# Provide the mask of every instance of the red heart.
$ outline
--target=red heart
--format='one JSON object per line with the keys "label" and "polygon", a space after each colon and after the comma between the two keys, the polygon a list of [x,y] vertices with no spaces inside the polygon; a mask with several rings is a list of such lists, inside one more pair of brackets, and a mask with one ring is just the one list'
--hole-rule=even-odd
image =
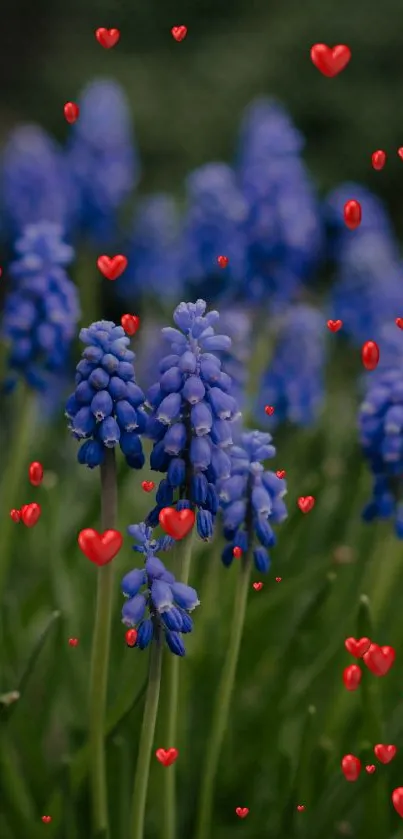
{"label": "red heart", "polygon": [[362,676],[362,671],[358,665],[353,664],[345,668],[343,672],[343,681],[345,686],[349,691],[353,691],[357,689],[360,683]]}
{"label": "red heart", "polygon": [[343,321],[339,319],[337,320],[328,320],[327,322],[327,326],[331,332],[335,332],[339,331],[342,327],[343,325]]}
{"label": "red heart", "polygon": [[42,815],[42,822],[46,823],[50,823],[52,821],[52,817],[48,815],[44,815],[43,817]]}
{"label": "red heart", "polygon": [[364,637],[358,640],[352,637],[350,637],[345,640],[345,647],[348,652],[355,657],[360,658],[368,651],[371,644],[371,642],[369,638]]}
{"label": "red heart", "polygon": [[398,150],[398,154],[401,159],[403,160],[403,147],[400,147]]}
{"label": "red heart", "polygon": [[156,750],[156,756],[160,763],[162,763],[165,767],[169,766],[175,762],[177,758],[179,753],[176,748],[171,748],[167,750],[161,748]]}
{"label": "red heart", "polygon": [[123,273],[127,266],[128,262],[127,258],[120,254],[110,257],[106,255],[102,255],[98,258],[97,263],[98,268],[103,275],[109,280],[114,281]]}
{"label": "red heart", "polygon": [[261,590],[263,587],[263,582],[256,582],[254,583],[253,584],[253,588],[257,591]]}
{"label": "red heart", "polygon": [[70,124],[74,124],[77,120],[79,116],[79,107],[76,103],[72,102],[67,102],[64,106],[64,114],[66,121]]}
{"label": "red heart", "polygon": [[375,765],[366,765],[365,768],[367,772],[367,773],[372,774],[374,773],[376,769]]}
{"label": "red heart", "polygon": [[298,505],[301,511],[305,514],[312,510],[315,504],[315,497],[311,496],[302,497],[304,496],[298,498]]}
{"label": "red heart", "polygon": [[107,49],[111,48],[119,41],[120,37],[120,31],[114,28],[110,29],[104,28],[103,27],[96,30],[95,35],[97,40],[101,46]]}
{"label": "red heart", "polygon": [[378,150],[373,152],[371,158],[372,165],[374,169],[378,171],[382,170],[385,164],[386,160],[386,153],[382,150]]}
{"label": "red heart", "polygon": [[242,818],[242,819],[246,817],[247,816],[249,812],[249,808],[245,807],[237,807],[235,811],[238,817]]}
{"label": "red heart", "polygon": [[124,314],[121,318],[121,324],[126,334],[130,336],[134,335],[137,331],[140,325],[140,319],[138,316],[130,314]]}
{"label": "red heart", "polygon": [[190,532],[194,525],[195,521],[195,513],[190,509],[183,509],[179,511],[172,507],[164,507],[159,514],[159,521],[164,531],[174,539],[179,540],[185,537]]}
{"label": "red heart", "polygon": [[131,647],[135,646],[137,640],[138,634],[137,630],[135,628],[131,628],[126,631],[125,636],[126,644]]}
{"label": "red heart", "polygon": [[376,368],[379,362],[380,357],[380,353],[379,348],[376,342],[370,340],[364,343],[361,351],[361,355],[363,366],[368,370],[372,371]]}
{"label": "red heart", "polygon": [[286,473],[285,470],[279,470],[277,471],[276,472],[276,476],[281,479],[285,477]]}
{"label": "red heart", "polygon": [[143,490],[146,492],[150,492],[154,489],[155,485],[156,484],[152,481],[143,481],[141,485]]}
{"label": "red heart", "polygon": [[275,578],[276,582],[278,582],[282,581],[282,578],[281,577],[277,577]]}
{"label": "red heart", "polygon": [[39,486],[43,480],[43,476],[44,472],[42,464],[39,462],[32,462],[29,467],[28,474],[30,483],[35,486]]}
{"label": "red heart", "polygon": [[74,638],[72,637],[71,639],[70,637],[68,642],[70,646],[76,647],[78,644],[78,638]]}
{"label": "red heart", "polygon": [[218,255],[217,261],[220,267],[223,268],[227,267],[229,263],[229,259],[227,256],[221,255],[219,257]]}
{"label": "red heart", "polygon": [[14,522],[19,522],[21,518],[21,513],[20,511],[16,509],[12,509],[10,512],[10,516]]}
{"label": "red heart", "polygon": [[299,812],[303,812],[305,810],[305,806],[303,805],[297,805],[297,809]]}
{"label": "red heart", "polygon": [[397,750],[396,746],[392,745],[378,744],[374,746],[374,751],[375,755],[380,762],[384,764],[390,763],[396,754]]}
{"label": "red heart", "polygon": [[275,409],[274,406],[272,406],[266,405],[264,409],[266,414],[270,416],[273,414]]}
{"label": "red heart", "polygon": [[344,756],[341,762],[341,766],[343,773],[348,781],[352,782],[357,780],[359,776],[361,769],[361,762],[358,758],[351,754],[349,754]]}
{"label": "red heart", "polygon": [[392,802],[395,809],[398,814],[403,818],[403,787],[395,789],[392,794]]}
{"label": "red heart", "polygon": [[363,660],[372,673],[379,677],[386,675],[394,663],[395,657],[395,649],[389,646],[383,646],[381,647],[376,644],[371,644],[368,651],[363,655]]}
{"label": "red heart", "polygon": [[235,546],[233,549],[233,557],[237,559],[241,558],[243,553],[242,549],[238,546]]}
{"label": "red heart", "polygon": [[41,513],[41,508],[39,504],[35,503],[31,503],[27,505],[24,505],[21,509],[21,518],[24,524],[28,527],[32,527],[36,524],[40,517]]}
{"label": "red heart", "polygon": [[78,536],[78,543],[81,550],[89,560],[99,566],[107,565],[117,554],[121,548],[123,543],[123,538],[120,532],[113,529],[107,530],[102,534],[91,528],[81,530]]}
{"label": "red heart", "polygon": [[172,27],[171,32],[172,35],[174,39],[178,42],[182,41],[186,36],[188,31],[186,26],[182,25],[180,26],[176,26]]}
{"label": "red heart", "polygon": [[395,322],[399,329],[403,329],[403,318],[401,317],[399,317],[395,319]]}
{"label": "red heart", "polygon": [[320,72],[327,77],[331,78],[336,76],[346,67],[350,60],[351,56],[351,52],[348,46],[344,45],[338,45],[332,48],[324,44],[315,44],[311,49],[311,59],[313,63]]}

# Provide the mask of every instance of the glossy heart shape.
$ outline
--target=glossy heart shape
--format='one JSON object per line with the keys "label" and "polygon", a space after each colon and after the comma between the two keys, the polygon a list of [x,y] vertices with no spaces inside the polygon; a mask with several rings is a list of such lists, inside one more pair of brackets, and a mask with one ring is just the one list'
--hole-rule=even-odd
{"label": "glossy heart shape", "polygon": [[365,342],[362,348],[361,355],[363,365],[367,370],[371,371],[375,369],[379,363],[380,355],[379,347],[375,341],[370,340]]}
{"label": "glossy heart shape", "polygon": [[151,492],[155,487],[155,483],[152,481],[143,481],[141,485],[143,490],[148,493],[149,492]]}
{"label": "glossy heart shape", "polygon": [[127,630],[125,634],[125,638],[127,646],[132,647],[136,646],[135,645],[137,640],[138,634],[137,630],[135,628],[131,628]]}
{"label": "glossy heart shape", "polygon": [[249,808],[245,807],[237,807],[235,811],[238,817],[243,819],[244,818],[248,815],[249,811]]}
{"label": "glossy heart shape", "polygon": [[275,409],[274,406],[266,405],[264,409],[266,414],[269,416],[273,415]]}
{"label": "glossy heart shape", "polygon": [[114,28],[109,29],[101,27],[96,30],[95,34],[96,38],[100,45],[106,49],[110,49],[117,44],[120,38],[120,32],[118,29]]}
{"label": "glossy heart shape", "polygon": [[352,637],[350,637],[345,640],[345,647],[348,652],[352,655],[357,658],[361,658],[369,649],[371,645],[371,641],[368,637],[364,637],[358,640]]}
{"label": "glossy heart shape", "polygon": [[403,787],[395,789],[392,794],[392,802],[395,809],[399,816],[403,818]]}
{"label": "glossy heart shape", "polygon": [[128,336],[132,336],[138,331],[140,324],[140,319],[138,316],[130,314],[124,314],[121,318],[121,325]]}
{"label": "glossy heart shape", "polygon": [[345,668],[343,672],[343,681],[345,686],[347,690],[352,691],[356,690],[360,683],[362,677],[362,673],[361,668],[357,665],[353,664]]}
{"label": "glossy heart shape", "polygon": [[281,577],[277,577],[275,578],[276,582],[278,582],[282,581],[282,578]]}
{"label": "glossy heart shape", "polygon": [[30,464],[28,472],[29,482],[34,486],[39,486],[43,479],[44,472],[42,464],[35,461]]}
{"label": "glossy heart shape", "polygon": [[315,504],[315,497],[311,496],[302,497],[304,496],[298,498],[298,505],[301,511],[305,514],[312,510]]}
{"label": "glossy heart shape", "polygon": [[253,586],[254,590],[258,591],[262,589],[263,587],[263,582],[256,582],[252,584],[254,585]]}
{"label": "glossy heart shape", "polygon": [[127,266],[128,262],[127,258],[120,254],[110,257],[106,255],[102,255],[98,258],[97,263],[98,268],[103,275],[109,280],[114,281],[123,273]]}
{"label": "glossy heart shape", "polygon": [[341,764],[342,771],[347,781],[353,782],[357,780],[359,776],[361,769],[361,762],[355,755],[349,754],[343,757]]}
{"label": "glossy heart shape", "polygon": [[399,157],[403,160],[403,147],[399,147],[401,148],[398,148],[397,152]]}
{"label": "glossy heart shape", "polygon": [[172,507],[164,507],[159,514],[159,523],[165,532],[174,539],[179,540],[185,537],[193,528],[195,521],[195,513],[190,509],[185,509],[178,511]]}
{"label": "glossy heart shape", "polygon": [[366,764],[365,769],[368,774],[372,774],[374,773],[376,769],[375,765],[367,765]]}
{"label": "glossy heart shape", "polygon": [[68,641],[69,645],[75,647],[78,645],[78,638],[76,638],[71,637]]}
{"label": "glossy heart shape", "polygon": [[233,557],[237,559],[241,558],[243,553],[242,548],[238,547],[240,546],[235,546],[233,549]]}
{"label": "glossy heart shape", "polygon": [[72,102],[67,102],[64,106],[64,114],[66,121],[70,124],[74,124],[77,120],[79,116],[79,107],[76,103]]}
{"label": "glossy heart shape", "polygon": [[374,746],[374,751],[375,755],[380,762],[384,764],[390,763],[393,759],[397,752],[397,747],[393,745],[378,744]]}
{"label": "glossy heart shape", "polygon": [[102,534],[91,528],[81,530],[78,536],[78,543],[81,550],[89,560],[99,566],[103,566],[109,563],[117,554],[121,548],[123,543],[123,538],[120,532],[113,529],[107,530]]}
{"label": "glossy heart shape", "polygon": [[324,44],[315,44],[311,49],[311,59],[316,68],[325,76],[331,78],[339,74],[347,65],[351,58],[351,52],[348,46],[344,45],[337,45],[332,48]]}
{"label": "glossy heart shape", "polygon": [[14,522],[18,523],[21,519],[21,511],[16,509],[12,509],[10,512],[10,516]]}
{"label": "glossy heart shape", "polygon": [[386,153],[382,150],[378,150],[373,152],[371,157],[372,167],[378,171],[382,170],[385,164],[386,160]]}
{"label": "glossy heart shape", "polygon": [[218,255],[217,261],[218,265],[222,268],[226,268],[227,267],[229,263],[229,259],[227,256],[221,255],[219,257]]}
{"label": "glossy heart shape", "polygon": [[286,474],[285,470],[277,470],[276,472],[276,476],[281,479],[283,479],[284,478]]}
{"label": "glossy heart shape", "polygon": [[362,217],[362,212],[360,203],[353,199],[345,203],[344,208],[344,221],[346,225],[350,230],[354,230],[358,228],[361,223]]}
{"label": "glossy heart shape", "polygon": [[24,505],[21,509],[21,518],[25,526],[29,527],[33,527],[39,519],[41,514],[41,508],[39,504],[35,503],[31,503],[27,505]]}
{"label": "glossy heart shape", "polygon": [[403,329],[403,318],[401,317],[399,317],[395,319],[395,322],[399,329]]}
{"label": "glossy heart shape", "polygon": [[43,823],[50,823],[52,821],[52,817],[49,815],[43,815],[41,818]]}
{"label": "glossy heart shape", "polygon": [[186,36],[188,31],[186,26],[182,25],[180,26],[176,26],[172,27],[171,32],[172,35],[174,39],[178,42],[183,41]]}
{"label": "glossy heart shape", "polygon": [[394,662],[395,658],[395,649],[389,646],[383,646],[381,647],[376,644],[371,644],[368,651],[364,654],[363,659],[366,665],[374,675],[381,677],[387,674]]}
{"label": "glossy heart shape", "polygon": [[297,805],[297,811],[301,812],[305,811],[305,806],[303,805]]}
{"label": "glossy heart shape", "polygon": [[334,333],[338,331],[342,328],[343,324],[343,320],[337,319],[339,320],[328,320],[327,322],[327,326],[330,331]]}
{"label": "glossy heart shape", "polygon": [[156,756],[159,762],[166,767],[169,766],[175,762],[177,758],[179,753],[176,748],[171,748],[166,750],[159,747],[156,752]]}

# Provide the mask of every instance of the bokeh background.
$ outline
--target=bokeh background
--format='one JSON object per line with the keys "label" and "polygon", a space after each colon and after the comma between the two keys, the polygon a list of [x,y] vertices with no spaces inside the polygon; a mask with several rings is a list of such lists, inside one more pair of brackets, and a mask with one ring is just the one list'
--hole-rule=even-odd
{"label": "bokeh background", "polygon": [[[366,386],[360,361],[360,343],[395,329],[382,357],[399,363],[399,334],[392,320],[403,315],[403,279],[399,242],[403,234],[399,184],[403,171],[396,149],[403,144],[400,98],[403,80],[399,7],[391,0],[380,4],[334,0],[276,3],[239,0],[193,3],[150,0],[145,4],[45,1],[9,6],[0,54],[0,143],[4,150],[16,126],[38,123],[66,148],[72,131],[62,116],[65,101],[80,101],[81,90],[93,79],[108,78],[122,86],[134,127],[139,172],[110,240],[97,232],[73,237],[78,256],[71,272],[80,290],[84,314],[114,316],[130,311],[140,314],[143,324],[133,343],[139,358],[139,382],[145,386],[155,377],[155,321],[168,326],[175,304],[204,294],[210,305],[223,307],[238,328],[237,363],[247,426],[274,430],[277,453],[274,468],[287,471],[289,519],[283,526],[263,590],[251,594],[232,711],[217,783],[212,838],[228,839],[238,830],[248,839],[318,838],[403,839],[403,829],[390,801],[393,788],[403,785],[402,627],[401,623],[402,549],[390,521],[364,524],[360,514],[371,493],[372,479],[359,445],[356,414]],[[94,571],[78,552],[75,536],[82,527],[99,526],[98,476],[76,463],[76,443],[69,439],[63,415],[63,394],[72,389],[73,371],[66,360],[60,394],[54,387],[45,402],[36,400],[20,402],[18,392],[1,394],[1,548],[7,560],[0,608],[0,837],[6,839],[46,835],[59,839],[83,839],[90,834],[86,725],[87,677],[94,603]],[[275,96],[306,142],[296,157],[305,164],[310,188],[284,180],[289,198],[295,191],[298,216],[315,194],[315,216],[325,230],[322,254],[302,248],[306,261],[284,240],[262,271],[255,295],[253,282],[203,268],[196,278],[178,268],[179,283],[166,296],[164,241],[153,269],[160,281],[149,294],[140,273],[124,288],[101,281],[95,263],[99,253],[124,245],[134,212],[142,197],[161,191],[176,199],[180,218],[188,218],[187,175],[205,163],[235,160],[242,114],[254,99]],[[181,835],[192,835],[215,688],[227,644],[236,570],[220,566],[221,540],[218,534],[212,545],[199,544],[193,575],[204,606],[182,668],[179,798]],[[117,585],[109,696],[108,757],[113,839],[126,836],[146,669],[145,655],[125,647],[120,619],[121,598]],[[364,672],[363,687],[349,694],[342,683],[342,668],[353,662],[344,649],[345,637],[365,635],[396,648],[397,663],[383,680]],[[147,468],[139,475],[121,465],[119,523],[121,530],[145,517],[149,500],[139,488],[142,479],[156,478]],[[354,181],[381,199],[383,206],[363,191],[363,224],[353,244],[343,229],[340,200],[328,196],[345,181]],[[349,68],[334,80],[324,79],[311,64],[308,51],[315,42],[347,43],[353,52]],[[395,743],[400,750],[393,762],[349,785],[342,776],[339,762],[345,753],[360,755],[363,765],[375,762],[372,750],[376,742]],[[2,183],[1,305],[13,280],[7,271],[16,236]],[[42,520],[33,530],[9,529],[9,508],[35,498],[42,501]],[[147,838],[164,835],[159,796],[163,767],[153,764],[148,809]],[[118,27],[122,34],[118,46],[106,52],[92,35],[98,26]],[[45,463],[45,485],[34,493],[27,480],[27,464],[35,458]],[[269,378],[278,329],[288,323],[275,382]],[[371,169],[371,153],[381,147],[389,156],[383,172]],[[297,507],[297,497],[309,494],[316,496],[315,509],[305,517]],[[341,316],[346,324],[341,334],[327,335],[326,318]],[[283,407],[271,423],[264,414],[264,405],[281,396]],[[130,541],[117,560],[118,576],[131,568]],[[169,35],[172,25],[187,24],[188,37],[179,45]],[[273,172],[293,129],[275,143]],[[163,693],[155,746],[163,746],[164,712]],[[291,292],[281,279],[284,264],[296,280]],[[238,822],[235,807],[249,806],[249,818]],[[217,235],[206,255],[211,264],[221,238]],[[237,228],[230,225],[226,243],[233,246]],[[141,229],[132,252],[142,254]],[[77,649],[67,646],[70,635],[81,639]],[[275,219],[279,203],[269,200],[270,212]],[[52,824],[41,824],[43,813],[52,813]],[[295,306],[314,306],[313,317]],[[12,703],[8,694],[17,689],[21,699]],[[73,342],[72,357],[78,362],[79,346]],[[273,286],[271,272],[274,263],[279,272]],[[249,226],[249,243],[258,228]],[[240,307],[249,320],[238,319]]]}

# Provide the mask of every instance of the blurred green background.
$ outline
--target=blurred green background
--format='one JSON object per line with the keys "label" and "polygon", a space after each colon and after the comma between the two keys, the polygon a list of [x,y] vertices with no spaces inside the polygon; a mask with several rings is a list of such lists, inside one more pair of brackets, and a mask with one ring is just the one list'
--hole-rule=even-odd
{"label": "blurred green background", "polygon": [[[251,591],[237,683],[217,787],[212,839],[233,839],[235,831],[248,839],[337,839],[402,839],[403,831],[389,799],[393,788],[403,784],[403,750],[392,763],[350,785],[339,771],[342,755],[351,752],[372,764],[375,742],[403,744],[401,588],[403,584],[402,549],[387,524],[366,527],[359,518],[371,486],[356,440],[356,395],[348,361],[335,351],[329,370],[327,407],[318,426],[308,432],[286,430],[278,435],[276,466],[288,472],[290,518],[281,530],[271,574],[260,592]],[[1,100],[0,141],[19,121],[39,122],[61,140],[68,134],[62,108],[94,76],[110,76],[122,83],[131,102],[143,168],[140,191],[165,190],[182,195],[184,176],[195,166],[214,159],[229,159],[243,106],[260,94],[274,95],[283,101],[306,138],[306,160],[321,192],[348,178],[366,183],[386,200],[397,229],[403,234],[398,183],[401,162],[395,152],[403,142],[400,114],[403,77],[401,11],[393,0],[379,4],[346,0],[287,2],[178,2],[151,0],[141,4],[42,0],[34,5],[16,3],[7,10],[0,53]],[[77,551],[76,535],[83,526],[99,527],[98,476],[79,467],[62,417],[46,429],[32,422],[29,459],[43,460],[46,472],[44,485],[37,493],[44,510],[36,530],[15,529],[10,579],[0,616],[0,690],[21,692],[21,699],[9,706],[3,696],[0,730],[0,838],[84,839],[90,835],[86,751],[87,678],[94,602],[94,570]],[[219,563],[220,544],[199,548],[192,582],[200,589],[202,604],[183,668],[179,773],[180,836],[191,836],[215,687],[227,642],[236,568],[225,570]],[[121,598],[116,585],[110,689],[108,754],[112,839],[126,838],[142,704],[132,704],[145,679],[146,657],[125,647],[120,619]],[[345,637],[365,635],[396,648],[397,663],[383,680],[364,672],[364,686],[349,694],[342,684],[342,669],[353,661],[344,650]],[[322,77],[309,61],[309,47],[318,42],[349,44],[353,56],[348,70],[332,81]],[[153,475],[125,473],[121,475],[119,525],[122,530],[145,515],[148,499],[139,490],[140,481]],[[164,837],[159,798],[163,768],[153,762],[146,837]],[[121,42],[112,51],[101,50],[92,33],[99,25],[121,28]],[[383,172],[373,172],[369,160],[376,147],[386,150],[390,158]],[[117,578],[134,565],[128,539],[117,561]],[[318,503],[307,517],[297,509],[297,497],[313,493]],[[8,516],[7,489],[14,464],[2,469],[2,515]],[[187,24],[188,37],[178,45],[169,35],[172,25]],[[155,747],[175,745],[163,742],[164,701],[163,693]],[[34,495],[27,481],[20,488],[22,504]],[[235,807],[249,806],[250,816],[238,822]],[[2,442],[9,441],[12,429],[2,427]],[[68,647],[69,636],[79,636],[78,648]],[[53,822],[43,826],[40,816],[50,812]]]}

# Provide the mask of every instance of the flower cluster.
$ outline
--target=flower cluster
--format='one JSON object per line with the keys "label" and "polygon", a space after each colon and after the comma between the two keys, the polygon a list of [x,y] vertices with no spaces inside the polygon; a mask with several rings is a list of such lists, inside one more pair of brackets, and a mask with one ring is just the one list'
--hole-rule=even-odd
{"label": "flower cluster", "polygon": [[113,448],[119,444],[129,466],[136,469],[141,469],[145,461],[139,436],[145,429],[147,417],[143,409],[144,395],[136,381],[133,363],[135,355],[128,347],[130,341],[122,327],[108,321],[99,321],[80,331],[79,337],[83,343],[87,345],[76,368],[76,391],[69,397],[66,407],[66,414],[71,423],[70,427],[74,437],[84,441],[78,452],[78,461],[92,469],[103,462],[106,448]]}
{"label": "flower cluster", "polygon": [[171,353],[160,362],[160,379],[147,392],[147,401],[152,411],[147,427],[147,433],[154,442],[150,460],[151,468],[167,474],[160,484],[156,498],[157,505],[148,518],[149,524],[156,525],[161,509],[173,504],[175,494],[182,506],[197,507],[197,530],[202,539],[208,539],[212,536],[214,520],[218,506],[215,484],[218,479],[229,477],[231,466],[230,458],[225,450],[232,444],[231,421],[239,415],[235,399],[229,393],[232,384],[230,376],[222,371],[220,361],[215,352],[228,350],[231,343],[227,335],[216,335],[213,328],[220,316],[217,311],[206,313],[206,302],[199,299],[195,304],[182,302],[174,311],[174,322],[178,328],[164,328],[161,333],[171,342]]}
{"label": "flower cluster", "polygon": [[257,431],[242,433],[239,446],[233,446],[231,450],[231,476],[219,482],[218,488],[220,503],[223,508],[224,534],[229,543],[223,550],[222,561],[227,566],[231,565],[234,555],[234,548],[240,548],[243,553],[252,550],[256,569],[262,573],[268,572],[270,564],[268,549],[274,546],[276,541],[271,525],[280,523],[287,517],[287,510],[283,498],[287,491],[286,481],[270,471],[265,471],[263,461],[275,455],[275,449],[272,443],[271,435]]}
{"label": "flower cluster", "polygon": [[161,631],[171,652],[179,656],[184,656],[186,651],[181,635],[191,632],[193,628],[193,622],[189,614],[199,605],[198,593],[189,586],[175,581],[174,575],[169,572],[155,553],[170,550],[174,541],[168,537],[157,540],[153,539],[152,529],[143,523],[131,526],[127,529],[138,544],[134,545],[134,550],[144,555],[144,568],[134,569],[124,576],[121,586],[123,594],[127,599],[122,610],[122,620],[125,625],[137,628],[136,646],[141,649],[145,649],[153,639],[158,638]]}
{"label": "flower cluster", "polygon": [[15,250],[18,258],[10,267],[10,273],[15,281],[15,288],[6,298],[2,326],[2,337],[10,347],[9,364],[12,371],[24,376],[29,386],[44,391],[54,380],[54,374],[63,373],[80,315],[77,290],[66,274],[65,266],[72,261],[74,253],[72,248],[63,242],[61,229],[55,224],[44,222],[26,227],[22,236],[16,243]]}

